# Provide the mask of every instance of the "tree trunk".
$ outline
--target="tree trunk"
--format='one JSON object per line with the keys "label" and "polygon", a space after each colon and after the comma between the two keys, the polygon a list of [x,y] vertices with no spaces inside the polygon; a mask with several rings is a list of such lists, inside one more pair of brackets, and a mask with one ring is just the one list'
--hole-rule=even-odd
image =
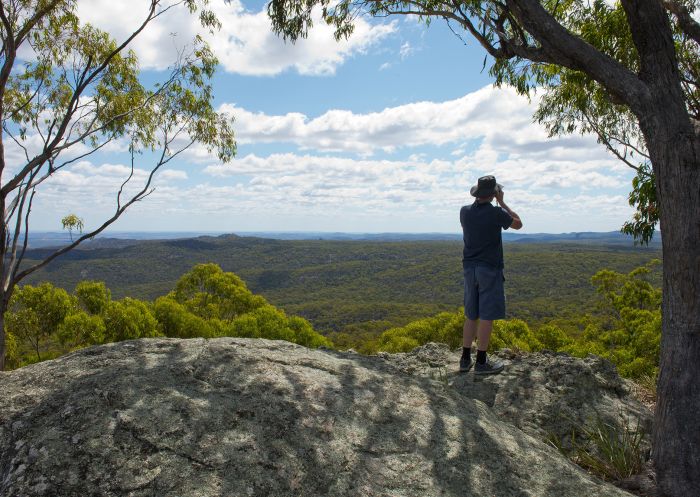
{"label": "tree trunk", "polygon": [[656,121],[653,131],[647,128],[645,132],[656,175],[657,190],[661,206],[661,232],[663,247],[663,289],[661,354],[653,439],[653,455],[660,497],[683,497],[700,496],[700,366],[700,135],[687,117],[675,120],[671,109],[657,107],[656,116],[666,116],[665,122]]}
{"label": "tree trunk", "polygon": [[4,323],[4,311],[0,315],[0,372],[5,370],[6,343],[6,333]]}

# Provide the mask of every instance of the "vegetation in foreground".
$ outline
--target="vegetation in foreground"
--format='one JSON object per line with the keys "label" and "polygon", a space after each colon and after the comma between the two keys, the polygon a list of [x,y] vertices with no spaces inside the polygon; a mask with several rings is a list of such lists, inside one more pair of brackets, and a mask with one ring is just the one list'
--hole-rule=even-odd
{"label": "vegetation in foreground", "polygon": [[[407,241],[395,242],[304,240],[295,241],[229,236],[190,239],[136,242],[133,246],[104,247],[73,251],[31,276],[26,283],[37,285],[47,281],[70,292],[84,279],[104,281],[114,298],[129,297],[152,301],[172,290],[181,276],[197,264],[213,262],[243,279],[250,290],[265,297],[270,303],[289,314],[304,317],[319,332],[339,343],[372,340],[383,332],[441,312],[456,311],[462,300],[461,241]],[[586,326],[576,322],[582,316],[596,313],[599,299],[591,283],[591,276],[604,269],[626,273],[661,255],[659,246],[647,248],[586,242],[551,243],[508,243],[506,250],[506,293],[509,317],[521,319],[534,328],[553,323],[569,334],[581,333]],[[27,253],[28,261],[40,260],[45,253],[42,248]],[[649,274],[649,282],[661,286],[660,269]]]}
{"label": "vegetation in foreground", "polygon": [[[591,279],[600,297],[597,313],[578,317],[574,324],[583,332],[571,334],[566,332],[559,326],[547,324],[532,328],[524,321],[519,319],[496,321],[489,348],[493,350],[508,348],[523,351],[537,351],[546,349],[558,352],[565,352],[578,357],[594,354],[610,360],[618,369],[622,376],[639,380],[656,376],[660,349],[661,323],[661,290],[653,286],[648,277],[659,261],[655,260],[626,274],[605,270],[600,271]],[[375,340],[357,344],[359,351],[369,353],[381,350],[391,352],[406,352],[429,341],[442,342],[456,348],[461,346],[463,318],[462,312],[451,313],[445,312],[432,317],[421,319],[405,326],[387,330]]]}
{"label": "vegetation in foreground", "polygon": [[287,340],[309,347],[332,347],[331,341],[316,332],[304,318],[287,315],[267,302],[263,297],[253,294],[239,277],[232,273],[225,273],[216,264],[200,264],[181,277],[173,291],[151,303],[128,297],[112,301],[111,293],[103,282],[85,281],[78,284],[73,295],[46,282],[37,286],[26,285],[14,293],[6,319],[9,335],[7,364],[12,368],[56,357],[73,350],[92,345],[131,339],[162,336],[183,338],[236,336]]}
{"label": "vegetation in foreground", "polygon": [[[429,342],[443,342],[455,348],[461,346],[463,312],[444,312],[384,331],[378,336],[335,334],[336,343],[316,332],[306,319],[287,315],[267,302],[263,296],[253,294],[239,277],[213,264],[198,264],[180,278],[172,291],[150,303],[127,297],[120,300],[112,300],[110,291],[103,282],[81,281],[71,294],[46,282],[36,286],[27,285],[15,293],[6,319],[9,331],[8,365],[16,367],[55,357],[67,352],[96,344],[145,337],[163,336],[184,338],[233,336],[281,339],[311,347],[348,348],[349,343],[361,352],[405,352]],[[625,274],[609,270],[599,271],[592,279],[600,299],[596,313],[578,316],[573,324],[564,328],[551,324],[531,327],[521,319],[503,320],[495,323],[490,349],[510,348],[522,351],[552,350],[566,352],[581,357],[593,353],[609,359],[617,366],[620,373],[642,385],[652,385],[657,374],[661,331],[661,292],[650,280],[658,260],[654,260]],[[553,441],[572,461],[596,475],[614,483],[640,472],[646,462],[646,454],[641,442],[644,435],[638,428],[608,426],[600,423],[596,428],[584,433],[590,443],[578,444],[572,433],[572,449],[565,450]],[[584,331],[571,333],[564,329],[580,329]]]}
{"label": "vegetation in foreground", "polygon": [[[377,335],[336,333],[326,337],[319,333],[303,318],[288,315],[248,289],[242,279],[214,264],[198,264],[180,278],[171,292],[149,303],[128,297],[114,301],[104,282],[82,281],[71,294],[46,282],[36,286],[27,285],[14,294],[6,320],[10,333],[8,361],[12,368],[50,358],[89,345],[137,338],[162,336],[183,338],[232,336],[282,339],[310,347],[353,348],[363,353],[390,352],[405,352],[429,342],[443,342],[457,349],[461,344],[463,311],[444,312],[389,329]],[[564,352],[581,357],[591,353],[607,358],[615,364],[623,376],[645,382],[657,375],[661,322],[661,292],[650,280],[659,261],[655,260],[626,274],[608,270],[599,271],[592,279],[600,299],[595,312],[579,315],[570,320],[532,326],[520,319],[496,321],[490,349],[509,348],[524,351],[550,350]]]}

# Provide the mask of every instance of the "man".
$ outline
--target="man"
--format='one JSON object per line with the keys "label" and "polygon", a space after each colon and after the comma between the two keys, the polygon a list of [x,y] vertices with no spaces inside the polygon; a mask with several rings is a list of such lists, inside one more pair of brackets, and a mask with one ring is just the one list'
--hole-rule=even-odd
{"label": "man", "polygon": [[[503,364],[499,361],[487,358],[486,352],[488,347],[494,320],[505,318],[504,268],[501,230],[511,228],[518,230],[522,228],[521,218],[505,204],[502,186],[497,183],[494,176],[485,176],[478,179],[478,184],[472,187],[470,193],[476,198],[474,202],[461,208],[460,217],[464,240],[463,265],[465,285],[464,294],[464,303],[465,321],[463,329],[463,352],[460,362],[460,371],[465,372],[472,368],[471,348],[476,335],[478,345],[475,369],[476,375],[495,374],[503,371]],[[494,197],[500,207],[492,205]]]}

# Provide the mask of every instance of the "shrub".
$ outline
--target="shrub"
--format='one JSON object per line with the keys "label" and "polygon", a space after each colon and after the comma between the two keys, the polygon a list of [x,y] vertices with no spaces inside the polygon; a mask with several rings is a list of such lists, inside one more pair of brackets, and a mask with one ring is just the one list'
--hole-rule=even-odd
{"label": "shrub", "polygon": [[104,321],[101,316],[91,315],[81,311],[67,316],[58,328],[56,335],[62,345],[66,346],[71,349],[102,343],[105,341],[106,333],[106,329]]}
{"label": "shrub", "polygon": [[80,307],[90,314],[97,315],[104,313],[111,300],[111,292],[106,286],[104,282],[98,281],[89,281],[85,280],[77,284],[74,292]]}
{"label": "shrub", "polygon": [[553,351],[559,351],[569,344],[573,342],[573,339],[557,326],[549,325],[545,325],[538,328],[534,334],[536,339],[540,342],[543,348]]}
{"label": "shrub", "polygon": [[556,440],[550,437],[549,442],[556,447],[574,462],[603,479],[614,482],[640,473],[643,469],[646,459],[646,450],[643,444],[644,434],[640,427],[639,422],[634,427],[627,421],[621,426],[615,426],[598,419],[593,428],[579,427],[580,434],[583,435],[583,441],[573,432],[570,449],[564,449],[560,440]]}
{"label": "shrub", "polygon": [[512,320],[495,321],[493,331],[489,345],[489,351],[494,351],[503,348],[507,348],[526,352],[542,350],[543,346],[531,331],[527,324],[523,321],[518,319]]}
{"label": "shrub", "polygon": [[377,341],[379,350],[390,352],[407,352],[418,346],[431,342],[447,343],[452,349],[460,346],[462,342],[462,330],[464,319],[462,313],[453,313],[443,312],[435,316],[415,321],[403,327],[390,329],[381,334]]}
{"label": "shrub", "polygon": [[106,328],[106,340],[112,342],[140,338],[160,336],[157,326],[157,322],[150,309],[144,302],[127,297],[119,301],[112,301],[105,311],[104,317],[104,321]]}

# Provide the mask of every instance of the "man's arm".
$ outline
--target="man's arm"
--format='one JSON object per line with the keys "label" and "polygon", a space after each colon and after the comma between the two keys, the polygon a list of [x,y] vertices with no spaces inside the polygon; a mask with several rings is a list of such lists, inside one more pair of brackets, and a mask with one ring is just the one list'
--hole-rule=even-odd
{"label": "man's arm", "polygon": [[497,203],[514,219],[510,227],[511,228],[517,230],[521,229],[523,226],[522,222],[518,214],[513,211],[505,204],[504,199],[504,194],[503,190],[499,190],[501,191],[497,191],[496,196]]}

